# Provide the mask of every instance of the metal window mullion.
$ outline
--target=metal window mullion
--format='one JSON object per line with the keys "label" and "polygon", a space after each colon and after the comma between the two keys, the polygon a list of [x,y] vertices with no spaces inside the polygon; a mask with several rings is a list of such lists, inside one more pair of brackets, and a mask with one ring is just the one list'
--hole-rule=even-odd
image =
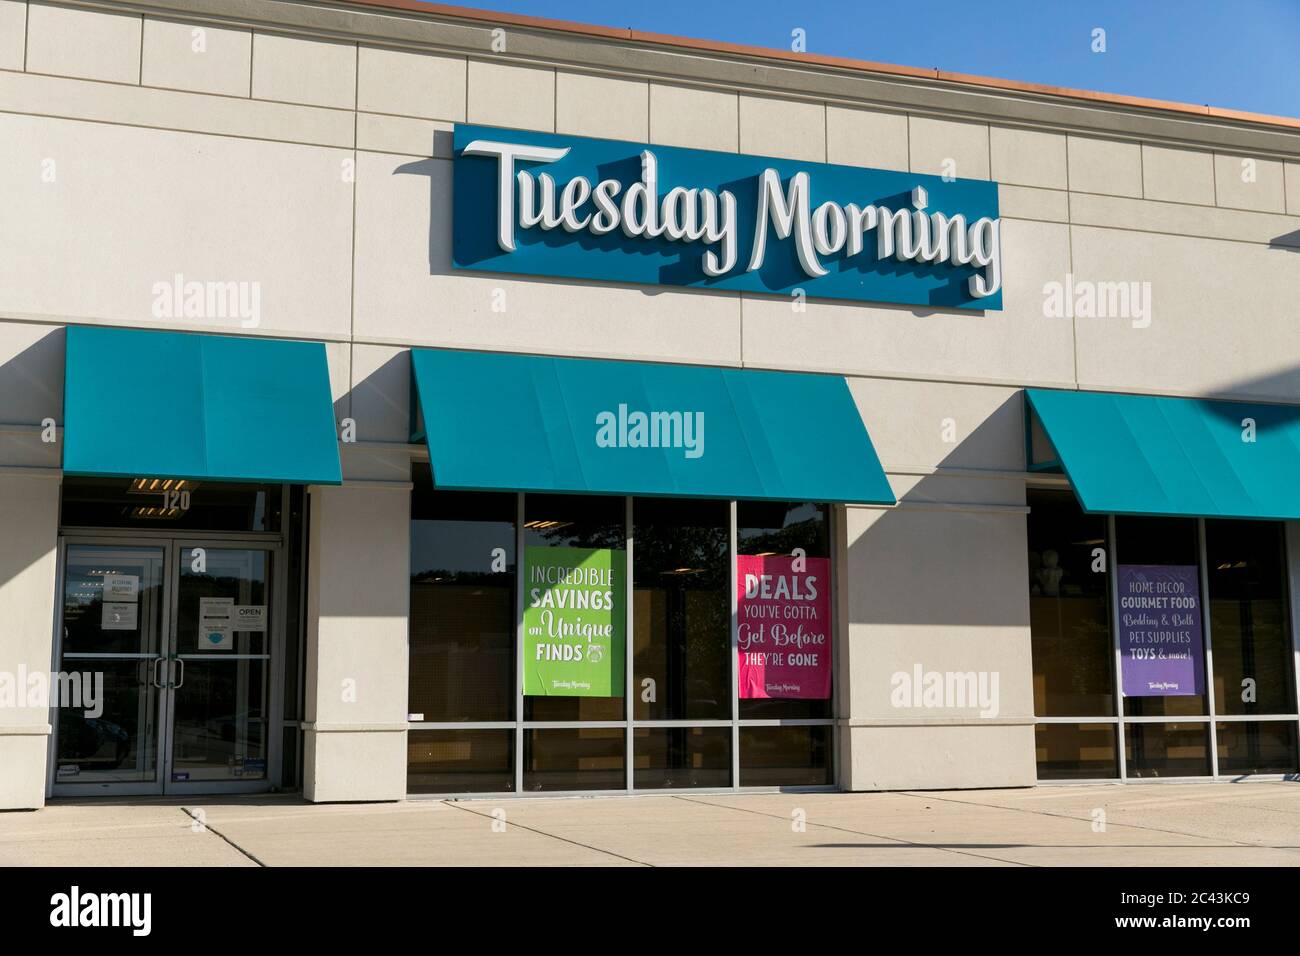
{"label": "metal window mullion", "polygon": [[516,553],[515,557],[516,577],[515,707],[514,732],[514,746],[515,770],[514,791],[517,795],[523,792],[522,782],[524,766],[523,748],[524,744],[523,736],[524,732],[523,658],[525,573],[524,546],[525,496],[522,492],[517,494],[516,511]]}
{"label": "metal window mullion", "polygon": [[1216,714],[1214,719],[1216,723],[1249,722],[1256,722],[1263,723],[1297,721],[1297,714]]}
{"label": "metal window mullion", "polygon": [[[1297,599],[1300,588],[1296,575],[1300,573],[1300,524],[1289,522],[1284,527],[1284,553],[1286,564],[1287,595],[1289,612],[1289,620],[1293,650],[1293,706],[1300,712],[1300,603]],[[1300,748],[1300,717],[1297,716],[1296,748]],[[1292,753],[1294,758],[1300,761],[1300,749]]]}
{"label": "metal window mullion", "polygon": [[1117,724],[1117,745],[1119,777],[1121,782],[1127,781],[1127,760],[1125,718],[1123,698],[1122,655],[1120,644],[1118,585],[1118,564],[1116,522],[1114,515],[1107,515],[1107,530],[1109,549],[1109,561],[1108,572],[1111,603],[1111,621],[1114,673],[1114,694]]}
{"label": "metal window mullion", "polygon": [[633,498],[625,495],[625,570],[624,595],[625,617],[624,640],[625,676],[625,790],[630,793],[634,788],[633,748],[634,738],[633,724],[634,712],[634,619],[633,598],[634,594],[633,571],[633,550],[634,546],[633,523]]}
{"label": "metal window mullion", "polygon": [[731,788],[738,788],[740,784],[738,661],[738,623],[737,568],[738,541],[737,528],[737,502],[733,499],[729,504],[728,586],[729,590],[730,652],[729,656],[731,737]]}
{"label": "metal window mullion", "polygon": [[[828,625],[832,647],[832,682],[830,708],[832,731],[829,751],[826,758],[830,761],[832,785],[836,790],[840,789],[841,770],[841,716],[840,699],[841,675],[847,668],[847,658],[842,643],[849,631],[848,620],[841,617],[841,592],[839,575],[847,568],[847,512],[845,506],[826,503],[828,547],[827,551],[830,567],[827,584],[830,590],[830,618]],[[842,529],[845,535],[844,562],[840,560],[840,536]]]}
{"label": "metal window mullion", "polygon": [[1204,691],[1206,696],[1206,707],[1209,720],[1208,734],[1211,762],[1211,778],[1217,778],[1219,774],[1218,763],[1217,730],[1215,723],[1216,707],[1213,686],[1213,659],[1208,576],[1208,556],[1204,518],[1197,518],[1199,576],[1201,597],[1201,614],[1203,642]]}

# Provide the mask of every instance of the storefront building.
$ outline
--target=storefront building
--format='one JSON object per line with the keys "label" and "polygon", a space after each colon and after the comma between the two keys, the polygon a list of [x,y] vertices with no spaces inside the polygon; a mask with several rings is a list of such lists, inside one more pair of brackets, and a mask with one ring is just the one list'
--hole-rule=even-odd
{"label": "storefront building", "polygon": [[1076,781],[1272,778],[1300,773],[1300,625],[1300,121],[387,0],[0,3],[0,689],[0,808],[34,808],[57,796],[300,791],[311,801],[394,800],[420,796],[786,788],[865,790],[1005,787]]}

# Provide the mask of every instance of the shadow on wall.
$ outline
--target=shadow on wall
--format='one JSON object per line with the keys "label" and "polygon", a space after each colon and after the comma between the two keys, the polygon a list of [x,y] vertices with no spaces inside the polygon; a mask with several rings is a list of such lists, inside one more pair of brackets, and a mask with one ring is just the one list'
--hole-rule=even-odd
{"label": "shadow on wall", "polygon": [[[65,333],[62,327],[50,330],[0,366],[0,466],[55,468],[61,467],[61,444],[40,442],[41,419],[50,418],[62,426],[62,388]],[[57,481],[46,477],[0,476],[0,589],[21,577],[31,566],[47,558],[56,540],[58,515],[57,505],[34,512],[32,495],[57,494]]]}
{"label": "shadow on wall", "polygon": [[[892,509],[849,509],[849,620],[855,624],[977,628],[1029,626],[1025,524],[1023,483],[1006,475],[1024,470],[1023,392],[1015,391],[983,417],[969,433],[959,438],[939,462],[940,467],[986,472],[988,476],[974,474],[894,475],[893,482],[900,504]],[[933,427],[938,439],[944,424],[938,420],[920,427]],[[867,420],[868,430],[879,428]],[[962,408],[953,413],[960,421]]]}
{"label": "shadow on wall", "polygon": [[[0,425],[37,425],[48,416],[62,425],[65,331],[61,326],[52,328],[0,365]],[[14,331],[31,330],[33,326],[13,323],[11,327]],[[11,457],[0,453],[0,464],[11,463]]]}
{"label": "shadow on wall", "polygon": [[1268,247],[1271,249],[1277,249],[1296,253],[1300,253],[1300,229],[1295,231],[1278,236],[1269,241]]}
{"label": "shadow on wall", "polygon": [[[909,487],[899,487],[900,506],[893,509],[851,509],[848,572],[851,576],[849,620],[856,624],[983,627],[992,626],[1028,627],[1028,559],[1025,514],[980,508],[984,505],[1024,506],[1023,486],[1019,481],[939,474],[922,477]],[[1266,442],[1271,429],[1295,429],[1300,422],[1300,365],[1267,375],[1237,381],[1219,390],[1210,409],[1231,429],[1243,429],[1242,419],[1254,418],[1256,442]],[[1024,391],[1018,389],[941,459],[941,468],[990,468],[989,459],[1017,463],[1012,471],[1026,467],[1023,431]]]}
{"label": "shadow on wall", "polygon": [[411,406],[412,401],[409,351],[402,348],[353,384],[347,395],[336,403],[339,417],[351,417],[357,422],[357,441],[407,442],[410,436]]}

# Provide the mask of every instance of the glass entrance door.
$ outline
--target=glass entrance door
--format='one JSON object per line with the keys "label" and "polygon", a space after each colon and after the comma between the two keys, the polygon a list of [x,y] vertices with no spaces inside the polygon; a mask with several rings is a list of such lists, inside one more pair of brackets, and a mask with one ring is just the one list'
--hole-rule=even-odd
{"label": "glass entrance door", "polygon": [[77,701],[54,700],[56,728],[53,791],[56,795],[202,793],[261,790],[270,787],[272,662],[276,547],[235,542],[133,541],[70,541],[64,544],[58,676],[86,688]]}
{"label": "glass entrance door", "polygon": [[164,573],[168,548],[164,545],[68,544],[65,551],[61,594],[60,656],[55,684],[80,687],[80,700],[60,699],[53,694],[56,739],[54,778],[56,791],[160,793],[164,784],[159,764],[163,741],[161,716],[165,682],[169,595]]}
{"label": "glass entrance door", "polygon": [[255,789],[266,784],[269,744],[272,552],[266,548],[187,545],[176,548],[177,583],[171,661],[177,676],[172,682],[169,778],[169,790]]}

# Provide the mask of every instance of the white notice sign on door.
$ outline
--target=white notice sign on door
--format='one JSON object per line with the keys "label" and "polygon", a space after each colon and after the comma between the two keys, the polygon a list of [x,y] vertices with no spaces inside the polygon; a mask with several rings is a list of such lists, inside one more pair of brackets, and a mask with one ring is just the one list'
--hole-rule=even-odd
{"label": "white notice sign on door", "polygon": [[231,616],[233,605],[233,598],[209,598],[200,598],[199,618],[198,651],[210,650],[233,649],[233,632]]}
{"label": "white notice sign on door", "polygon": [[233,630],[243,632],[266,632],[266,605],[236,605],[232,607],[231,616]]}
{"label": "white notice sign on door", "polygon": [[138,604],[122,602],[104,602],[102,606],[101,623],[101,630],[135,630],[138,626]]}
{"label": "white notice sign on door", "polygon": [[114,574],[106,574],[103,581],[102,598],[104,602],[137,602],[139,593],[139,579],[138,575]]}

